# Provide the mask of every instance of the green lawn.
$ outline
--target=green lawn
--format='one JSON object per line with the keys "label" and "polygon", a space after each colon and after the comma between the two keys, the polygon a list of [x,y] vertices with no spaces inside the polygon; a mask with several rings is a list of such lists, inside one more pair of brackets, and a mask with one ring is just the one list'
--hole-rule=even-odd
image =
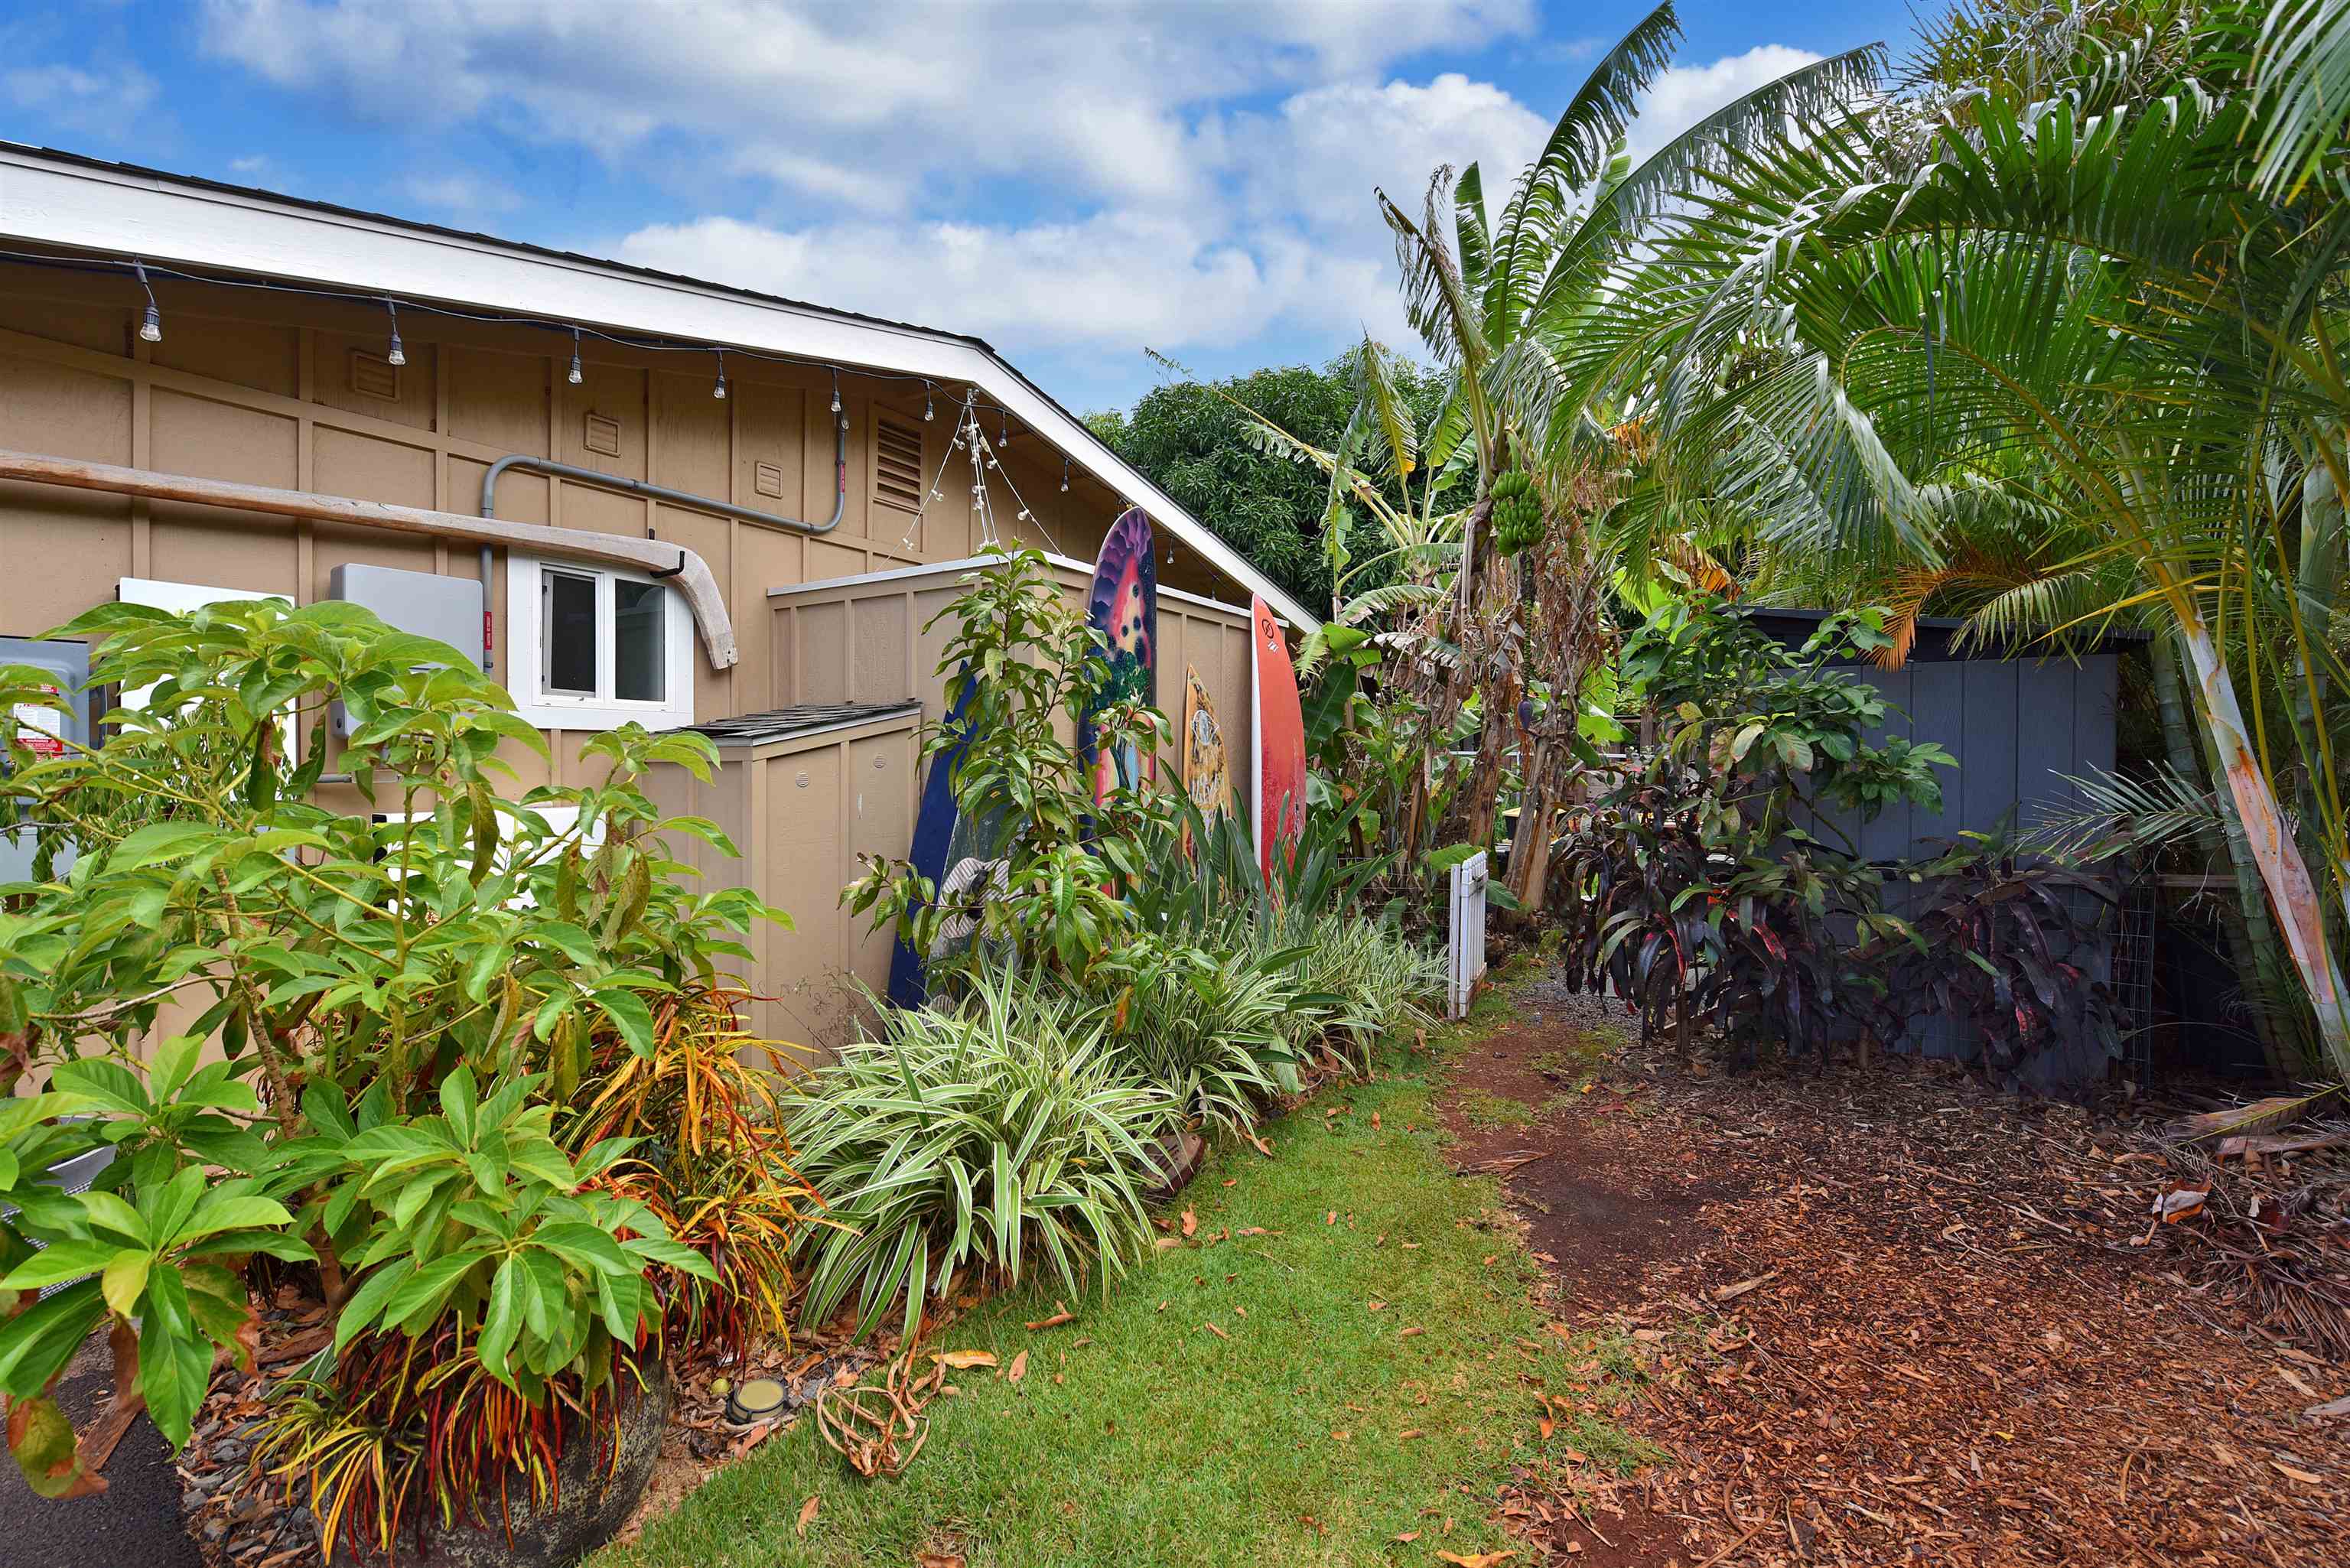
{"label": "green lawn", "polygon": [[[1532,1303],[1533,1266],[1503,1225],[1492,1181],[1450,1175],[1432,1128],[1427,1068],[1404,1064],[1376,1083],[1330,1091],[1268,1130],[1275,1157],[1222,1149],[1175,1207],[1196,1210],[1198,1242],[1159,1253],[1118,1282],[1107,1303],[1091,1293],[1070,1326],[1029,1332],[1053,1303],[1027,1291],[992,1302],[951,1325],[938,1345],[1030,1355],[1022,1382],[983,1370],[957,1374],[962,1396],[934,1401],[929,1444],[899,1481],[857,1479],[805,1421],[716,1477],[628,1550],[606,1552],[598,1565],[911,1564],[918,1551],[965,1554],[972,1568],[1164,1565],[1435,1563],[1440,1549],[1465,1554],[1503,1545],[1484,1517],[1511,1464],[1538,1456],[1534,1379],[1560,1389],[1574,1360]],[[1553,1440],[1607,1451],[1587,1420]],[[795,1528],[804,1500],[822,1500],[804,1539]]]}

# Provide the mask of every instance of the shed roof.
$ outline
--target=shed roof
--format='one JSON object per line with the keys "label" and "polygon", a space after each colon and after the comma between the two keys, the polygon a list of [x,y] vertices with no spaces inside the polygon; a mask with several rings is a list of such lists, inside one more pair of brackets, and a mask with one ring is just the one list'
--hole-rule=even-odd
{"label": "shed roof", "polygon": [[1144,508],[1150,517],[1299,629],[1314,628],[1318,619],[1099,439],[1076,417],[977,337],[834,308],[590,256],[197,177],[0,140],[0,236],[49,247],[506,312],[562,325],[577,323],[975,386],[1085,469]]}
{"label": "shed roof", "polygon": [[[2110,628],[2069,644],[2060,644],[2044,636],[2021,639],[2002,649],[1971,643],[1960,646],[1968,621],[1955,618],[1918,618],[1917,637],[1907,662],[1954,662],[1970,660],[2056,658],[2117,653],[2149,641],[2147,631],[2126,628]],[[1825,609],[1742,605],[1733,607],[1784,642],[1794,646],[1808,639],[1833,611]]]}

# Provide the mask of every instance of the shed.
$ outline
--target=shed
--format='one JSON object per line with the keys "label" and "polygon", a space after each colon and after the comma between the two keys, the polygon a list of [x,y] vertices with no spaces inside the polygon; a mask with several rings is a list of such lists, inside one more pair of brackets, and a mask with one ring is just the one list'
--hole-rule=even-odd
{"label": "shed", "polygon": [[[1960,619],[1921,618],[1909,657],[1898,669],[1854,659],[1835,660],[1882,692],[1891,710],[1887,725],[1868,739],[1891,735],[1940,745],[1959,761],[1944,776],[1944,807],[1937,813],[1902,803],[1866,824],[1841,811],[1798,819],[1826,843],[1849,842],[1863,858],[1880,865],[1933,857],[1961,832],[1993,832],[2010,816],[2024,830],[2085,805],[2073,779],[2114,768],[2120,658],[2147,640],[2143,631],[2114,630],[2064,652],[2028,646],[2002,650],[1968,642]],[[1742,611],[1788,648],[1801,648],[1831,611],[1749,607]],[[2104,1062],[2053,1051],[2023,1070],[2026,1083],[2043,1091],[2103,1075]],[[1974,1050],[1950,1019],[1922,1012],[1913,1018],[1909,1045],[1928,1054],[1970,1058]],[[1918,885],[1887,883],[1886,905],[1900,914],[1920,895]],[[2112,944],[2102,944],[2092,968],[2101,981],[2114,980]],[[2083,894],[2076,915],[2098,920],[2106,907]]]}

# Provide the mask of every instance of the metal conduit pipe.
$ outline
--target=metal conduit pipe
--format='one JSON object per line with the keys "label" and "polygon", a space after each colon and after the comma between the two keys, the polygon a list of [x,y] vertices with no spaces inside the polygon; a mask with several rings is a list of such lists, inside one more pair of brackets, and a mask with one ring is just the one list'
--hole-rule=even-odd
{"label": "metal conduit pipe", "polygon": [[[509,471],[521,470],[596,485],[709,513],[819,535],[837,528],[845,515],[847,483],[846,468],[847,420],[845,414],[836,416],[836,503],[831,517],[821,524],[786,517],[727,502],[528,454],[510,454],[496,461],[487,471],[483,481],[480,509],[483,518],[495,518],[495,493],[499,479]],[[489,598],[493,570],[490,547],[484,545],[480,552],[480,575],[484,587],[483,668],[486,671],[494,669],[494,619]]]}
{"label": "metal conduit pipe", "polygon": [[494,518],[495,491],[499,480],[507,471],[521,470],[596,485],[717,514],[789,529],[815,536],[831,532],[840,524],[845,515],[847,419],[845,415],[836,421],[836,504],[831,517],[820,524],[798,520],[712,498],[526,454],[513,454],[498,459],[485,473],[482,487],[481,514],[484,518]]}

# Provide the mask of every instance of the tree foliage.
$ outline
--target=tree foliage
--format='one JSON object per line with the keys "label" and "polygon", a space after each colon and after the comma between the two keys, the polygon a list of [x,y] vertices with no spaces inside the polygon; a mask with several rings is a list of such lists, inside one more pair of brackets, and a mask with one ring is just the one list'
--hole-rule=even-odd
{"label": "tree foliage", "polygon": [[[1321,366],[1273,367],[1210,383],[1187,379],[1154,389],[1129,411],[1096,413],[1087,421],[1102,439],[1300,603],[1315,607],[1331,603],[1334,577],[1323,530],[1329,481],[1324,472],[1265,448],[1254,435],[1246,410],[1253,410],[1306,443],[1326,449],[1337,447],[1361,398],[1354,354]],[[1416,423],[1430,421],[1445,393],[1440,378],[1415,365],[1400,361],[1393,369],[1397,389]],[[1370,524],[1349,513],[1347,526],[1365,535],[1357,556],[1375,554]],[[1400,490],[1389,473],[1381,487],[1400,504]]]}

